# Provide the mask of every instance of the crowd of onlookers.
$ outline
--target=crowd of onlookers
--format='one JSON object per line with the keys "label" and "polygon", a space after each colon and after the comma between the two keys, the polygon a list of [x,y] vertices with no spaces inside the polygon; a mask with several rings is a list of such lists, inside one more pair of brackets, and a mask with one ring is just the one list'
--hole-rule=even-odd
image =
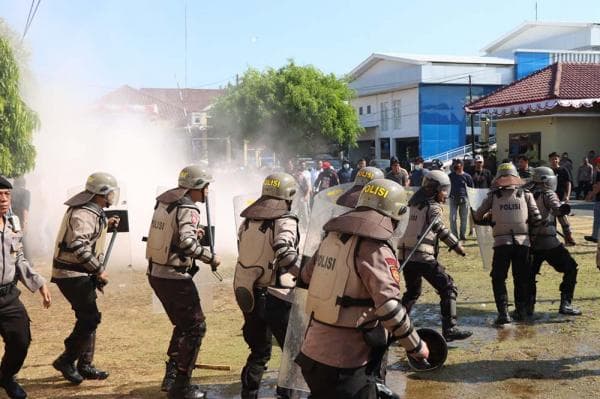
{"label": "crowd of onlookers", "polygon": [[[556,192],[560,200],[566,202],[572,199],[583,199],[595,202],[593,230],[591,236],[586,236],[586,240],[597,242],[600,228],[600,158],[592,149],[577,168],[566,152],[560,155],[555,152],[549,153],[547,162],[538,162],[534,165],[530,165],[528,154],[521,154],[512,160],[506,159],[501,162],[514,162],[521,178],[527,182],[532,176],[533,166],[550,166],[557,176],[557,187]],[[466,239],[467,233],[475,234],[469,220],[469,206],[467,192],[467,187],[478,188],[491,188],[498,163],[494,155],[485,156],[479,155],[472,157],[467,155],[462,159],[454,159],[450,166],[451,192],[449,198],[451,232],[462,240]],[[328,160],[317,160],[312,168],[308,168],[306,161],[288,161],[285,169],[297,179],[300,189],[300,195],[306,203],[310,203],[312,197],[320,191],[341,184],[353,182],[358,171],[368,165],[377,166],[373,161],[369,163],[366,159],[362,158],[354,165],[347,159],[341,161],[341,167],[337,171]],[[409,170],[403,167],[398,157],[391,157],[389,167],[383,169],[386,178],[394,181],[404,187],[420,186],[426,170],[443,169],[443,163],[438,160],[429,161],[426,168],[424,158],[418,157],[414,159]]]}

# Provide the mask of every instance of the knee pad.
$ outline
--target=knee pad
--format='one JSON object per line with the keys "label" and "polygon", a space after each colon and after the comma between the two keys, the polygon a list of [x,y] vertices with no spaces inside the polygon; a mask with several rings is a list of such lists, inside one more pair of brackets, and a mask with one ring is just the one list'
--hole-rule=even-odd
{"label": "knee pad", "polygon": [[458,290],[456,286],[452,283],[438,293],[442,299],[456,300],[458,295]]}
{"label": "knee pad", "polygon": [[86,332],[90,333],[94,332],[101,321],[101,315],[100,311],[95,313],[87,313],[79,314],[77,318],[77,322],[80,326]]}

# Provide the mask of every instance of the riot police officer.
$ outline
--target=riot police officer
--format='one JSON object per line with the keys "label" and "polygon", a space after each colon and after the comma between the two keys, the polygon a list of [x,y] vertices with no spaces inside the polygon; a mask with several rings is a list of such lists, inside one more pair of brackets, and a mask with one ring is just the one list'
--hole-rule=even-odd
{"label": "riot police officer", "polygon": [[372,180],[385,178],[384,173],[378,167],[363,167],[357,172],[352,186],[337,199],[336,204],[350,208],[354,208],[357,204],[360,193],[365,185]]}
{"label": "riot police officer", "polygon": [[473,215],[476,223],[488,224],[492,226],[494,241],[494,250],[491,275],[493,291],[498,313],[496,325],[510,324],[511,320],[508,310],[508,296],[505,282],[511,262],[514,285],[515,309],[513,315],[516,320],[523,320],[526,316],[529,299],[530,264],[529,259],[529,250],[530,244],[528,224],[535,225],[541,222],[541,216],[532,194],[526,189],[521,187],[522,181],[513,163],[501,163],[499,167],[490,192]]}
{"label": "riot police officer", "polygon": [[107,283],[103,260],[103,253],[107,230],[118,225],[118,217],[107,219],[103,210],[118,202],[119,188],[116,179],[108,173],[98,172],[89,176],[86,182],[85,190],[68,199],[65,203],[68,207],[60,226],[56,241],[51,281],[56,284],[75,312],[76,322],[71,334],[64,340],[65,350],[53,363],[54,368],[62,373],[63,377],[74,384],[79,384],[85,379],[105,379],[110,375],[92,364],[95,350],[96,330],[101,321],[101,316],[96,303],[97,296],[96,289]]}
{"label": "riot police officer", "polygon": [[[293,197],[297,189],[294,178],[286,173],[275,173],[266,177],[263,183],[261,198],[242,211],[241,216],[245,219],[238,232],[239,253],[234,278],[235,297],[244,317],[243,336],[251,351],[241,374],[242,390],[241,399],[257,399],[261,380],[265,367],[271,356],[272,335],[283,349],[291,306],[289,295],[294,285],[292,273],[297,273],[299,232],[297,217],[290,212]],[[288,398],[292,395],[289,390],[277,387],[278,398]]]}
{"label": "riot police officer", "polygon": [[0,291],[0,334],[5,344],[3,357],[0,366],[0,385],[11,399],[23,399],[28,396],[23,389],[15,380],[15,376],[21,368],[26,357],[31,340],[30,323],[29,317],[23,303],[19,300],[20,290],[16,287],[18,280],[32,292],[39,291],[43,299],[43,304],[47,309],[51,303],[51,297],[44,278],[33,269],[23,253],[22,231],[18,217],[10,211],[12,186],[8,180],[0,176],[0,236],[2,248]]}
{"label": "riot police officer", "polygon": [[201,399],[206,397],[206,393],[197,386],[189,383],[194,369],[202,340],[206,332],[206,324],[197,289],[192,279],[198,268],[195,263],[196,259],[217,268],[221,261],[207,248],[201,246],[201,239],[207,233],[200,224],[200,210],[195,203],[207,201],[209,183],[213,181],[211,175],[196,164],[183,168],[179,175],[177,187],[158,195],[147,240],[146,256],[149,264],[147,273],[150,285],[161,302],[174,328],[167,353],[169,359],[166,364],[166,372],[160,389],[168,393],[168,399]]}
{"label": "riot police officer", "polygon": [[[471,331],[461,330],[456,327],[457,323],[456,301],[458,290],[452,278],[437,260],[439,240],[443,241],[449,248],[460,255],[465,256],[464,250],[456,237],[445,226],[442,220],[443,206],[447,199],[450,189],[450,179],[443,171],[435,170],[426,174],[422,182],[422,186],[411,198],[408,204],[410,208],[409,221],[407,228],[399,244],[399,259],[404,262],[414,248],[413,255],[403,269],[406,291],[403,296],[402,303],[409,313],[422,292],[422,279],[425,278],[436,290],[441,299],[440,304],[442,319],[442,330],[444,338],[449,341],[466,339],[472,335]],[[426,234],[421,243],[417,246],[417,242],[421,237]]]}
{"label": "riot police officer", "polygon": [[398,261],[388,241],[392,236],[398,221],[406,209],[404,205],[405,197],[403,188],[391,180],[375,179],[365,185],[359,197],[356,209],[330,220],[324,227],[326,235],[318,250],[301,272],[302,283],[308,284],[308,295],[306,311],[310,319],[301,351],[296,360],[311,391],[311,397],[315,399],[330,398],[344,399],[349,398],[361,399],[375,397],[376,385],[373,375],[377,373],[379,366],[376,354],[387,347],[386,328],[415,359],[426,359],[429,355],[428,346],[413,329],[407,313],[400,300]]}
{"label": "riot police officer", "polygon": [[557,182],[557,178],[552,169],[547,167],[538,167],[533,170],[533,187],[532,192],[542,218],[542,224],[530,228],[532,249],[532,268],[530,292],[531,300],[528,311],[529,315],[533,314],[536,297],[536,277],[544,261],[548,262],[555,270],[563,274],[562,282],[560,286],[561,298],[559,313],[567,315],[581,315],[581,311],[571,304],[573,298],[578,270],[576,262],[565,247],[557,237],[556,220],[560,222],[565,238],[565,242],[571,245],[575,244],[572,235],[569,222],[567,216],[570,211],[570,206],[566,204],[561,204],[555,192]]}

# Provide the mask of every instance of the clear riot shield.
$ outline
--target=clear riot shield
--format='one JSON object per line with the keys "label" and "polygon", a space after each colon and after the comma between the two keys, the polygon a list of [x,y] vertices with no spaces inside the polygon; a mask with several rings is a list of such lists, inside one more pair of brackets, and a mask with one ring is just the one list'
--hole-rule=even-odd
{"label": "clear riot shield", "polygon": [[[303,377],[300,368],[294,361],[300,350],[308,322],[308,317],[305,312],[307,293],[306,289],[295,288],[293,294],[293,301],[288,324],[278,377],[278,386],[301,391],[310,392]],[[306,263],[315,253],[322,239],[323,233],[323,227],[330,219],[350,210],[351,209],[336,204],[337,199],[348,189],[352,187],[353,183],[347,183],[342,185],[335,186],[322,191],[315,196],[310,214],[310,218],[302,249],[302,263]]]}
{"label": "clear riot shield", "polygon": [[[484,270],[491,270],[493,255],[493,248],[494,240],[491,226],[485,226],[474,224],[475,230]],[[490,189],[476,189],[467,187],[467,191],[470,207],[474,210],[478,209],[483,201],[486,197]]]}
{"label": "clear riot shield", "polygon": [[237,238],[237,233],[244,219],[240,215],[243,210],[253,203],[260,197],[260,193],[250,193],[252,194],[247,194],[235,196],[233,199],[234,216],[236,227],[236,240]]}

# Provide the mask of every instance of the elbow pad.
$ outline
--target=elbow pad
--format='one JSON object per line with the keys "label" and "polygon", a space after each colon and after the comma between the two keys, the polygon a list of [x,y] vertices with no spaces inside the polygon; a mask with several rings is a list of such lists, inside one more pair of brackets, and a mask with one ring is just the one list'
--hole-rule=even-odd
{"label": "elbow pad", "polygon": [[378,308],[375,313],[378,319],[382,324],[400,343],[406,350],[413,350],[420,344],[420,338],[414,329],[406,311],[402,304],[397,299],[391,299]]}
{"label": "elbow pad", "polygon": [[287,243],[283,243],[283,242],[275,245],[273,249],[275,250],[275,262],[279,268],[289,268],[293,266],[297,263],[298,258],[298,254],[297,249]]}
{"label": "elbow pad", "polygon": [[188,237],[181,241],[179,246],[180,250],[187,256],[198,259],[204,263],[211,263],[214,257],[212,253],[208,250],[200,245],[197,239],[193,237]]}
{"label": "elbow pad", "polygon": [[455,235],[451,233],[449,229],[444,226],[440,223],[436,223],[432,228],[432,230],[442,242],[448,246],[450,250],[457,248],[459,241]]}
{"label": "elbow pad", "polygon": [[93,273],[99,272],[102,265],[93,253],[91,247],[82,241],[80,240],[74,240],[68,247],[82,264],[84,268]]}

